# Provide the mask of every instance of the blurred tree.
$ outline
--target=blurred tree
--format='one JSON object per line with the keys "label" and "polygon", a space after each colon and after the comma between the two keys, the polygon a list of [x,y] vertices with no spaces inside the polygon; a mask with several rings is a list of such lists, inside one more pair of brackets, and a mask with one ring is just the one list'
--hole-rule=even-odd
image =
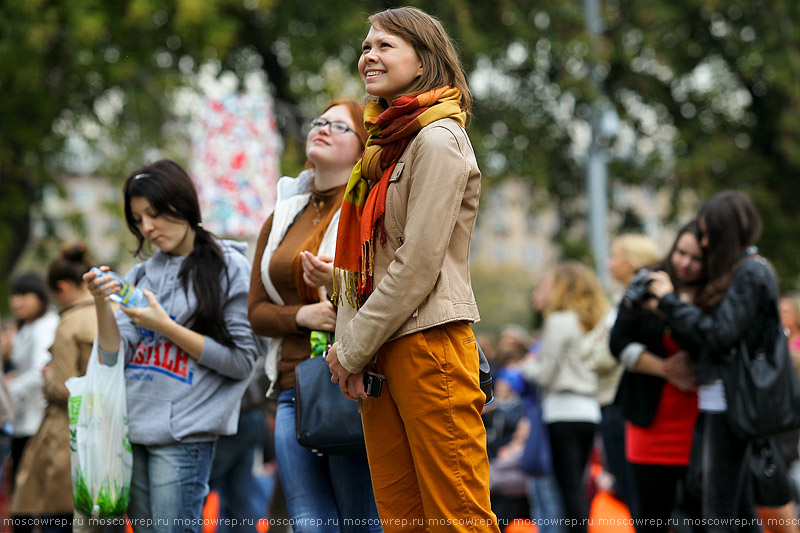
{"label": "blurred tree", "polygon": [[[0,92],[0,266],[0,296],[5,303],[5,283],[30,235],[30,210],[41,200],[43,187],[64,172],[63,148],[68,137],[75,134],[90,141],[110,143],[117,150],[116,157],[105,166],[112,172],[130,164],[128,157],[134,150],[161,144],[164,134],[162,126],[170,114],[170,90],[182,83],[182,75],[191,71],[195,64],[225,54],[231,47],[237,35],[231,20],[218,14],[218,6],[211,2],[186,0],[178,2],[139,0],[104,2],[93,0],[10,0],[0,4]],[[133,159],[141,160],[143,155],[139,152]]]}
{"label": "blurred tree", "polygon": [[[588,44],[581,1],[572,0],[543,1],[410,0],[441,19],[460,50],[477,101],[469,127],[488,184],[508,176],[523,176],[548,193],[560,216],[556,238],[579,256],[587,247],[576,244],[576,230],[585,218],[583,160],[588,141],[591,104],[601,96],[588,80],[593,62],[604,80],[607,104],[617,109],[623,121],[612,147],[612,189],[637,184],[674,192],[674,214],[678,214],[680,193],[693,188],[702,198],[724,188],[739,187],[752,194],[765,218],[764,253],[773,259],[786,284],[794,284],[799,262],[789,243],[800,220],[792,198],[800,164],[800,116],[795,112],[800,96],[800,4],[791,0],[604,0],[605,35],[597,47]],[[117,176],[174,143],[180,129],[170,125],[177,87],[191,83],[201,66],[211,64],[234,73],[241,81],[248,72],[265,71],[275,96],[280,127],[287,138],[288,167],[301,165],[301,123],[332,96],[363,94],[354,69],[368,14],[402,3],[376,0],[310,0],[302,3],[273,0],[5,0],[0,5],[0,281],[6,279],[29,235],[29,211],[40,199],[43,185],[64,172],[63,141],[73,135],[115,147],[114,156],[98,163],[102,172]],[[613,204],[612,209],[627,213],[631,206]]]}
{"label": "blurred tree", "polygon": [[[791,245],[797,238],[800,216],[795,198],[800,170],[800,116],[797,111],[800,100],[800,4],[794,0],[684,0],[680,1],[612,0],[606,1],[607,41],[603,56],[608,68],[607,89],[641,137],[636,146],[642,157],[658,154],[653,172],[636,172],[636,165],[617,169],[617,175],[629,181],[671,188],[675,193],[692,188],[704,199],[724,189],[741,189],[748,193],[758,206],[765,225],[760,251],[773,261],[785,287],[796,287],[800,279],[800,258]],[[654,124],[671,132],[663,148],[642,140]],[[648,120],[645,109],[654,114]]]}

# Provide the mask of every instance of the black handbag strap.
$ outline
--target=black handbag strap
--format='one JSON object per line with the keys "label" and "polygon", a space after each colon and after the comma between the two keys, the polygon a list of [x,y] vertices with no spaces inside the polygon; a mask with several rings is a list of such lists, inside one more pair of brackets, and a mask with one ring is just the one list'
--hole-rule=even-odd
{"label": "black handbag strap", "polygon": [[773,276],[767,274],[772,271],[765,258],[755,253],[748,253],[743,258],[741,264],[745,261],[750,260],[758,262],[765,266],[767,270],[761,270],[762,275],[768,276],[763,281],[768,293],[767,306],[766,313],[761,315],[761,327],[751,329],[757,333],[755,338],[750,337],[753,342],[752,346],[764,349],[775,341],[775,328],[782,332],[779,310],[779,295],[777,283]]}

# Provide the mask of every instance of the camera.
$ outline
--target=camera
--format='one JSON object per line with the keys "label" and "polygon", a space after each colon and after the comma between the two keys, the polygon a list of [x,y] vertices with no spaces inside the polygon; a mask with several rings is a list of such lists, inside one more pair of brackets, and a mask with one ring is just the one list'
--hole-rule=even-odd
{"label": "camera", "polygon": [[648,269],[642,269],[634,277],[623,298],[623,303],[629,308],[640,305],[652,297],[652,295],[649,290],[652,280],[646,277],[654,271]]}
{"label": "camera", "polygon": [[369,371],[364,372],[363,382],[365,391],[368,396],[374,398],[380,397],[382,390],[383,383],[385,380],[385,376]]}

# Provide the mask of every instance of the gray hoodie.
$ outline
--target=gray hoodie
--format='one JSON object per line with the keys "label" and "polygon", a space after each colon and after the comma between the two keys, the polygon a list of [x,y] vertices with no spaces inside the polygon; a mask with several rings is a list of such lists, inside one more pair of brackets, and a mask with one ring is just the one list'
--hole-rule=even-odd
{"label": "gray hoodie", "polygon": [[[125,355],[129,436],[132,444],[157,445],[215,440],[218,436],[236,433],[241,398],[254,368],[260,346],[250,327],[247,310],[251,265],[245,256],[246,244],[232,241],[217,241],[224,252],[231,286],[225,291],[226,282],[223,273],[224,319],[234,342],[234,348],[229,348],[206,336],[202,355],[198,361],[158,333],[138,327],[120,310],[116,317],[122,341],[121,349]],[[185,326],[198,302],[189,282],[188,295],[182,288],[178,273],[185,256],[175,257],[158,251],[150,259],[133,267],[125,279],[138,287],[152,291],[162,306],[176,322]],[[114,365],[115,354],[104,354],[104,362]]]}

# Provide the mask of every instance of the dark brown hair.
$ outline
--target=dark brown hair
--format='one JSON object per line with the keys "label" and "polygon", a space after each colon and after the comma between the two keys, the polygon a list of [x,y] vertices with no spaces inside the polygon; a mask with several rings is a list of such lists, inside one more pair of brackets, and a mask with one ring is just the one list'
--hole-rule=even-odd
{"label": "dark brown hair", "polygon": [[[197,192],[189,174],[177,163],[170,160],[161,160],[134,171],[127,179],[123,187],[125,217],[129,229],[137,239],[138,245],[135,255],[141,253],[145,240],[131,211],[130,202],[133,197],[144,197],[158,216],[165,216],[173,219],[186,221],[195,233],[193,249],[183,262],[178,274],[184,290],[187,294],[190,281],[198,306],[187,321],[187,327],[200,334],[206,335],[227,346],[233,346],[233,339],[224,321],[224,295],[230,283],[227,266],[223,253],[213,234],[203,228]],[[227,287],[220,286],[223,275]]]}
{"label": "dark brown hair", "polygon": [[[34,320],[43,316],[47,311],[49,303],[49,298],[44,281],[40,275],[32,271],[26,272],[14,278],[11,282],[10,287],[10,291],[12,295],[17,295],[34,294],[40,302],[40,307]],[[17,327],[20,328],[26,322],[22,320],[17,320]]]}
{"label": "dark brown hair", "polygon": [[690,234],[697,240],[698,246],[701,241],[701,236],[697,220],[692,220],[680,228],[674,240],[669,252],[659,264],[652,267],[655,270],[663,270],[668,273],[672,282],[675,287],[700,287],[705,284],[707,276],[705,265],[705,261],[703,261],[703,267],[697,279],[689,281],[682,281],[677,278],[674,265],[672,263],[672,257],[675,252],[679,241],[684,234]]}
{"label": "dark brown hair", "polygon": [[462,97],[462,108],[469,113],[473,100],[454,45],[438,19],[417,8],[411,7],[400,7],[379,12],[369,17],[370,24],[390,34],[395,35],[405,40],[413,46],[422,63],[423,72],[409,90],[409,94],[419,93],[447,85],[460,89]]}
{"label": "dark brown hair", "polygon": [[761,219],[755,207],[747,195],[738,191],[725,191],[714,196],[703,205],[698,214],[698,220],[704,224],[708,244],[704,250],[705,262],[709,281],[700,297],[700,307],[708,308],[721,301],[744,253],[748,247],[755,245],[761,234]]}
{"label": "dark brown hair", "polygon": [[74,284],[77,288],[84,285],[83,276],[92,266],[92,260],[86,243],[75,243],[73,244],[66,244],[62,246],[59,256],[50,263],[47,279],[48,287],[55,292],[57,288],[57,282],[62,281],[67,281]]}

